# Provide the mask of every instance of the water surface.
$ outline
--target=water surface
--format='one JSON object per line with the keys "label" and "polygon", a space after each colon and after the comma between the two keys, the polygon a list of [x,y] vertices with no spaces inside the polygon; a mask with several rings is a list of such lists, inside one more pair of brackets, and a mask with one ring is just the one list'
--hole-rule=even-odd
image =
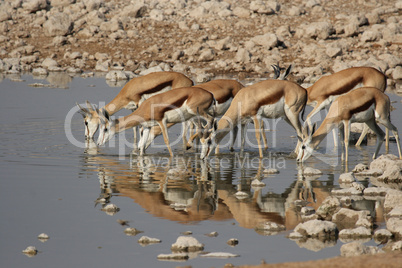
{"label": "water surface", "polygon": [[[111,100],[122,87],[110,87],[102,77],[85,78],[64,76],[45,79],[24,75],[15,77],[3,77],[0,83],[0,163],[2,192],[0,206],[1,220],[0,267],[162,267],[190,266],[195,267],[220,267],[226,264],[257,264],[264,260],[268,263],[321,259],[340,255],[341,241],[292,241],[286,237],[300,221],[300,208],[295,201],[303,200],[316,209],[334,188],[339,188],[337,177],[347,169],[340,161],[337,148],[331,148],[332,140],[324,141],[319,153],[307,161],[306,166],[320,169],[325,174],[315,177],[302,177],[301,168],[289,155],[296,143],[295,132],[283,121],[266,121],[271,131],[267,132],[270,147],[262,161],[258,157],[258,150],[249,145],[242,157],[237,150],[231,153],[226,146],[221,149],[221,154],[202,163],[194,151],[183,151],[180,139],[180,126],[170,129],[170,137],[174,144],[175,158],[170,158],[160,136],[144,157],[139,157],[131,153],[132,131],[125,132],[103,147],[85,146],[82,117],[74,112],[75,103],[88,100],[98,105]],[[205,252],[230,252],[241,256],[229,259],[206,259],[195,253],[185,262],[158,261],[157,255],[171,253],[170,247],[184,231],[191,231],[193,236],[205,245]],[[368,145],[360,148],[350,147],[350,170],[358,163],[369,163],[374,149],[375,140],[369,140]],[[286,232],[266,233],[254,230],[257,225],[268,221],[286,225]],[[124,234],[125,228],[117,223],[117,219],[130,220],[129,225],[144,232],[133,236]],[[163,243],[143,246],[136,242],[143,235],[161,239]],[[358,209],[366,208],[375,213],[376,201],[363,199],[355,203]],[[31,244],[41,251],[34,257],[28,257],[20,252]],[[391,94],[396,109],[392,115],[401,114],[401,98]],[[106,213],[101,207],[113,203],[121,209],[116,213]],[[269,168],[279,168],[280,174],[267,175],[262,171]],[[402,129],[402,117],[392,116],[393,124]],[[36,237],[41,233],[49,234],[50,240],[41,243]],[[233,248],[226,243],[230,238],[238,238],[239,244]],[[265,183],[264,187],[254,187],[250,184],[256,178]],[[57,87],[31,87],[33,83],[53,84]],[[249,144],[255,144],[254,132],[248,131]],[[378,226],[383,226],[383,218],[375,214]],[[391,143],[390,153],[397,154],[395,143]],[[204,235],[216,231],[217,238]],[[121,111],[117,116],[126,115],[129,111]],[[247,195],[237,197],[239,190]]]}

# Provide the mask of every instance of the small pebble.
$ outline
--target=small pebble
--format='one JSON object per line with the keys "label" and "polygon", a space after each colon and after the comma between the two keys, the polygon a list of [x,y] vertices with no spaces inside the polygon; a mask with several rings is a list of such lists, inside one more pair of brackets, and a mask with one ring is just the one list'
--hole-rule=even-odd
{"label": "small pebble", "polygon": [[24,250],[21,252],[25,254],[26,254],[26,255],[31,257],[36,255],[38,251],[37,250],[34,246],[29,246]]}
{"label": "small pebble", "polygon": [[40,233],[42,234],[39,234],[37,238],[41,241],[44,242],[46,242],[49,238],[50,237],[46,234],[44,233]]}
{"label": "small pebble", "polygon": [[208,234],[204,234],[207,236],[212,237],[217,237],[218,235],[218,233],[216,232],[212,232]]}
{"label": "small pebble", "polygon": [[142,244],[146,244],[161,243],[162,241],[160,239],[148,237],[149,236],[142,236],[138,241],[138,243]]}
{"label": "small pebble", "polygon": [[135,228],[131,228],[129,227],[125,229],[124,232],[125,234],[126,232],[126,235],[130,236],[134,236],[138,234],[138,233],[142,233],[143,232]]}
{"label": "small pebble", "polygon": [[227,243],[228,245],[233,246],[237,245],[239,243],[238,239],[234,238],[232,238],[228,240]]}

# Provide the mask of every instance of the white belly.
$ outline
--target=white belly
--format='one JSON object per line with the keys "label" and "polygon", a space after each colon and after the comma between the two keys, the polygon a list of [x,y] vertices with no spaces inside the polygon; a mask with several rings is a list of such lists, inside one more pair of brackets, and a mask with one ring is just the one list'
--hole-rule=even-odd
{"label": "white belly", "polygon": [[273,119],[278,118],[285,116],[285,108],[284,97],[282,97],[279,101],[273,104],[265,105],[261,106],[256,114],[264,117]]}
{"label": "white belly", "polygon": [[357,113],[355,113],[352,117],[350,121],[352,122],[356,122],[363,123],[374,117],[375,107],[373,103],[367,110]]}
{"label": "white belly", "polygon": [[144,101],[153,96],[158,94],[166,92],[170,90],[171,90],[171,86],[168,86],[159,91],[152,93],[148,94],[144,94],[142,95],[140,100],[138,104],[139,107]]}
{"label": "white belly", "polygon": [[190,119],[197,114],[193,113],[186,104],[187,101],[185,101],[183,105],[179,108],[178,108],[165,112],[164,117],[167,123],[178,123],[186,121]]}
{"label": "white belly", "polygon": [[233,98],[228,99],[226,102],[221,103],[217,103],[216,106],[215,115],[217,116],[221,116],[225,114],[225,113],[228,109],[229,108]]}

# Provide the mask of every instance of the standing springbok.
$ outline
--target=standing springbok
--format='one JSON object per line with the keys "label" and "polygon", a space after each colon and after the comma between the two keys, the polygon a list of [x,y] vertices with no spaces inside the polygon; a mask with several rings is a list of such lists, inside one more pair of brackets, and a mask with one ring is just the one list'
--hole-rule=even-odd
{"label": "standing springbok", "polygon": [[376,120],[387,128],[391,130],[395,136],[397,144],[400,160],[402,157],[397,128],[390,122],[390,101],[388,96],[376,88],[372,87],[363,87],[353,90],[346,94],[341,96],[333,102],[326,117],[323,121],[319,128],[315,132],[315,123],[310,134],[304,129],[304,135],[296,161],[303,162],[309,158],[320,143],[331,130],[338,126],[340,127],[341,141],[344,145],[344,152],[342,152],[342,160],[348,161],[348,154],[350,127],[351,122],[363,122],[376,133],[377,137],[376,149],[372,159],[377,157],[385,135],[381,128],[377,125]]}
{"label": "standing springbok", "polygon": [[[164,92],[170,89],[184,87],[189,87],[193,85],[193,81],[183,74],[176,72],[171,72],[168,71],[164,72],[156,72],[134,78],[127,83],[113,100],[107,104],[102,108],[110,115],[112,115],[124,108],[134,111],[148,98],[156,94]],[[88,139],[92,139],[98,128],[100,123],[99,115],[96,109],[87,101],[87,108],[84,108],[77,104],[80,109],[80,112],[84,118],[85,128],[85,137]],[[136,140],[136,132],[134,128],[134,138]]]}
{"label": "standing springbok", "polygon": [[[159,94],[153,96],[143,102],[136,111],[129,115],[119,119],[111,120],[107,111],[103,110],[101,119],[100,130],[100,134],[98,138],[98,145],[103,145],[116,134],[124,130],[141,125],[144,127],[143,139],[144,143],[148,137],[150,128],[157,125],[161,128],[165,143],[167,145],[170,155],[173,156],[169,141],[167,130],[167,124],[172,124],[187,121],[199,113],[210,121],[214,120],[211,114],[216,102],[214,98],[213,94],[201,88],[193,87],[184,87],[175,89]],[[140,155],[144,154],[144,146],[140,143]]]}
{"label": "standing springbok", "polygon": [[210,134],[204,135],[201,139],[202,148],[200,157],[203,159],[208,156],[213,149],[226,135],[234,126],[240,123],[242,131],[242,146],[244,148],[246,124],[253,119],[259,150],[259,154],[262,159],[263,153],[260,140],[261,128],[261,121],[262,117],[271,118],[284,118],[286,122],[290,124],[296,131],[297,135],[301,137],[302,133],[299,116],[304,110],[307,99],[307,93],[305,89],[297,84],[289,81],[279,80],[274,80],[270,79],[251,85],[240,90],[233,100],[229,108],[224,115],[219,121],[217,125],[214,123]]}
{"label": "standing springbok", "polygon": [[[214,116],[222,116],[226,111],[229,107],[232,101],[235,96],[244,86],[239,82],[235,80],[227,79],[217,79],[201,84],[195,86],[211,92],[216,100],[216,104],[214,112]],[[151,129],[149,137],[144,149],[148,147],[157,135],[161,134],[161,130],[159,126],[156,126]],[[197,131],[194,135],[192,135],[186,145],[187,149],[191,148],[193,141],[199,134]],[[232,150],[237,133],[237,127],[233,129],[233,136],[231,146]],[[186,133],[188,129],[184,128],[184,133]]]}
{"label": "standing springbok", "polygon": [[[314,107],[312,111],[307,115],[305,123],[311,128],[311,118],[320,111],[325,108],[329,109],[330,105],[334,101],[340,96],[347,93],[361,85],[365,87],[374,87],[378,89],[382,92],[386,91],[387,82],[386,77],[383,73],[376,69],[371,67],[354,67],[345,69],[330,75],[322,77],[311,86],[307,88],[308,96],[307,105]],[[367,131],[367,127],[365,127],[356,145],[360,145]],[[334,144],[337,145],[337,138],[334,131]],[[388,145],[388,138],[387,143]]]}

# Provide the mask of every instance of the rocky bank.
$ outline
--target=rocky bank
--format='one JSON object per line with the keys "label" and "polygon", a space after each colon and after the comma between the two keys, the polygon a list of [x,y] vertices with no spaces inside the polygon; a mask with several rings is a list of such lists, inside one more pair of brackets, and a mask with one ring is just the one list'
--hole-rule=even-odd
{"label": "rocky bank", "polygon": [[[389,87],[402,91],[397,81],[402,78],[402,61],[401,57],[402,33],[402,1],[387,0],[329,1],[324,0],[294,1],[240,1],[228,0],[224,1],[148,0],[137,1],[109,0],[10,0],[0,2],[0,72],[10,73],[35,72],[45,75],[50,72],[65,71],[72,73],[118,70],[137,74],[146,69],[173,70],[185,73],[198,82],[209,80],[219,74],[231,74],[236,78],[243,79],[251,76],[264,78],[272,76],[271,64],[278,64],[284,67],[293,63],[293,79],[300,83],[312,83],[324,74],[355,66],[371,66],[379,68],[387,74]],[[131,75],[123,75],[121,79],[129,79]]]}

